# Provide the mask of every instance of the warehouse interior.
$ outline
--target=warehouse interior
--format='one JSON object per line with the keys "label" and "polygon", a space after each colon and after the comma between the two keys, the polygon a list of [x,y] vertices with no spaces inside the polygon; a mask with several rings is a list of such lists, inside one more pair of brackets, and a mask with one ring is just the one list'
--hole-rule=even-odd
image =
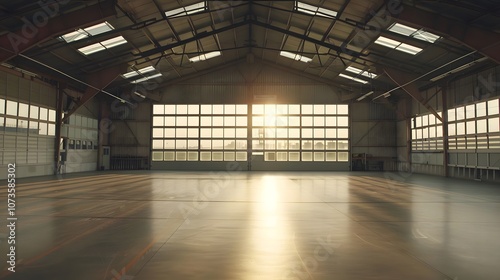
{"label": "warehouse interior", "polygon": [[5,226],[0,232],[1,279],[371,279],[498,279],[500,258],[500,221],[496,216],[500,210],[500,3],[493,0],[382,0],[222,1],[102,0],[74,1],[68,0],[12,1],[0,0],[0,177],[1,217],[7,219],[12,208],[7,184],[11,168],[16,178],[17,247],[16,272],[8,271],[11,232]]}

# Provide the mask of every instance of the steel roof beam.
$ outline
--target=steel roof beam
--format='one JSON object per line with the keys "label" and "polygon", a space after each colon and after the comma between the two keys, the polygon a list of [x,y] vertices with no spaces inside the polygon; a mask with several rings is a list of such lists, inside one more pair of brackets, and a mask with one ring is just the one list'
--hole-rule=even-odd
{"label": "steel roof beam", "polygon": [[396,21],[401,22],[414,27],[427,29],[428,31],[451,37],[461,42],[465,45],[479,52],[500,64],[500,52],[497,50],[500,45],[500,34],[492,31],[469,25],[466,23],[451,19],[410,6],[404,6],[401,13],[395,16]]}
{"label": "steel roof beam", "polygon": [[94,5],[86,7],[70,13],[56,16],[48,13],[56,11],[41,10],[34,15],[33,22],[26,20],[24,25],[17,31],[0,36],[0,62],[6,61],[42,42],[52,38],[74,30],[81,27],[98,23],[111,16],[116,15],[115,6],[115,1],[111,0],[106,0]]}

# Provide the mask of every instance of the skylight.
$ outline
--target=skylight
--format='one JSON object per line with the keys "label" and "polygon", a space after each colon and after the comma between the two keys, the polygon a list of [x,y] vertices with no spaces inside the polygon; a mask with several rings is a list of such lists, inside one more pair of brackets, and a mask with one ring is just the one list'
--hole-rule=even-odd
{"label": "skylight", "polygon": [[92,26],[74,31],[61,36],[60,38],[67,42],[68,43],[86,38],[100,34],[110,31],[114,29],[112,25],[111,26],[108,22],[104,22]]}
{"label": "skylight", "polygon": [[119,36],[107,40],[84,47],[77,49],[81,52],[86,55],[92,54],[107,49],[123,44],[128,42],[121,36]]}
{"label": "skylight", "polygon": [[201,2],[183,7],[168,11],[165,12],[166,17],[173,18],[188,15],[207,10],[207,6],[205,1]]}
{"label": "skylight", "polygon": [[366,84],[369,82],[352,76],[343,74],[339,74],[339,76],[344,78],[352,80],[359,83]]}
{"label": "skylight", "polygon": [[297,11],[300,12],[312,15],[330,18],[334,18],[339,14],[335,11],[324,8],[323,8],[308,4],[302,2],[296,1],[295,6]]}
{"label": "skylight", "polygon": [[363,70],[350,66],[346,68],[346,71],[348,71],[352,73],[366,77],[371,79],[375,79],[377,76],[377,75],[368,71]]}
{"label": "skylight", "polygon": [[396,33],[410,37],[412,37],[423,41],[433,43],[442,37],[439,36],[429,32],[423,31],[423,29],[417,29],[398,23],[394,23],[388,30]]}
{"label": "skylight", "polygon": [[190,58],[189,57],[190,62],[197,62],[202,61],[216,57],[221,55],[221,52],[219,51],[215,51],[211,52],[197,56]]}
{"label": "skylight", "polygon": [[297,61],[299,61],[307,63],[313,60],[311,59],[313,58],[306,57],[299,54],[297,54],[285,51],[281,51],[280,54],[281,56],[296,60]]}
{"label": "skylight", "polygon": [[374,42],[377,44],[393,49],[410,54],[415,55],[421,52],[423,49],[395,40],[382,36],[381,36]]}
{"label": "skylight", "polygon": [[138,79],[131,82],[131,83],[135,84],[147,81],[151,79],[152,79],[162,76],[162,74],[160,73],[159,73],[149,76]]}
{"label": "skylight", "polygon": [[153,67],[151,66],[147,66],[149,67],[142,68],[138,70],[131,71],[122,75],[123,77],[127,79],[135,76],[144,74],[149,72],[157,70]]}

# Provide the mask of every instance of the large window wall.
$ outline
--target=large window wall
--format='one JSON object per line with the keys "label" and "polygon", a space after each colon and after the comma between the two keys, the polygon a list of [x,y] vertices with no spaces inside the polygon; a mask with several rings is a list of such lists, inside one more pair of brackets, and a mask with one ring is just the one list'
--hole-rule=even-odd
{"label": "large window wall", "polygon": [[200,105],[194,104],[160,105],[154,104],[153,108],[152,161],[247,161],[247,105],[237,104],[206,104]]}
{"label": "large window wall", "polygon": [[254,153],[264,153],[264,161],[332,161],[347,162],[349,157],[349,128],[348,105],[276,104],[253,104],[252,109],[252,148]]}
{"label": "large window wall", "polygon": [[[441,121],[433,114],[426,114],[412,118],[411,124],[412,132],[412,150],[417,151],[443,151],[443,126]],[[439,117],[443,114],[438,113]]]}
{"label": "large window wall", "polygon": [[500,130],[499,107],[499,99],[495,99],[458,107],[448,110],[448,123],[449,145],[449,150],[465,150],[488,149],[500,149]]}
{"label": "large window wall", "polygon": [[0,163],[5,164],[11,163],[24,164],[44,164],[53,162],[56,114],[55,110],[42,106],[25,102],[21,102],[0,98]]}
{"label": "large window wall", "polygon": [[[247,104],[183,104],[171,105],[153,104],[152,138],[152,161],[247,161],[248,149],[247,144],[251,142],[252,156],[263,156],[264,161],[308,161],[349,162],[349,112],[348,105],[341,105],[259,104],[251,105],[252,111],[250,115]],[[247,135],[250,130],[253,135]],[[252,123],[250,127],[249,117]]]}

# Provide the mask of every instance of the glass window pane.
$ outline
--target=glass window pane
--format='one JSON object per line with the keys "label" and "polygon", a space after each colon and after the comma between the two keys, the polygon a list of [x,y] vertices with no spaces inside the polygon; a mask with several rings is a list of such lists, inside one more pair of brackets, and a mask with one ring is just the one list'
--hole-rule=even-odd
{"label": "glass window pane", "polygon": [[277,151],[276,156],[277,161],[287,161],[287,159],[288,153],[286,152],[278,152]]}
{"label": "glass window pane", "polygon": [[429,124],[429,116],[427,115],[423,116],[422,117],[422,126],[428,126]]}
{"label": "glass window pane", "polygon": [[243,117],[236,117],[236,126],[247,126],[247,117],[245,116]]}
{"label": "glass window pane", "polygon": [[155,149],[163,149],[163,140],[153,140],[152,143],[152,148]]}
{"label": "glass window pane", "polygon": [[6,110],[6,114],[9,115],[13,116],[17,116],[18,108],[18,103],[13,101],[7,100],[6,105],[7,105]]}
{"label": "glass window pane", "polygon": [[224,140],[212,140],[212,149],[223,150],[224,148]]}
{"label": "glass window pane", "polygon": [[313,157],[312,159],[312,152],[303,152],[302,155],[302,161],[312,161]]}
{"label": "glass window pane", "polygon": [[325,159],[325,153],[323,152],[314,152],[314,161],[324,161]]}
{"label": "glass window pane", "polygon": [[289,140],[289,150],[299,150],[300,148],[300,140]]}
{"label": "glass window pane", "polygon": [[313,129],[302,129],[302,138],[313,138]]}
{"label": "glass window pane", "polygon": [[275,138],[276,136],[276,130],[273,128],[266,128],[265,131],[265,137],[268,138]]}
{"label": "glass window pane", "polygon": [[284,115],[288,114],[288,105],[284,104],[278,104],[276,110],[276,114]]}
{"label": "glass window pane", "polygon": [[224,161],[235,161],[235,152],[224,152]]}
{"label": "glass window pane", "polygon": [[152,161],[163,161],[163,152],[152,152]]}
{"label": "glass window pane", "polygon": [[349,113],[348,106],[349,105],[337,105],[337,114],[343,115],[347,115]]}
{"label": "glass window pane", "polygon": [[276,105],[274,104],[265,104],[265,114],[268,115],[275,115],[276,113]]}
{"label": "glass window pane", "polygon": [[337,138],[337,129],[329,128],[327,128],[326,131],[326,138]]}
{"label": "glass window pane", "polygon": [[212,141],[210,140],[200,140],[200,149],[205,149],[203,150],[211,149],[212,143]]}
{"label": "glass window pane", "polygon": [[305,127],[309,127],[313,126],[313,117],[307,116],[303,116],[302,119],[302,126]]}
{"label": "glass window pane", "polygon": [[289,126],[296,126],[296,127],[300,126],[300,117],[296,116],[290,116],[289,119]]}
{"label": "glass window pane", "polygon": [[338,155],[338,161],[341,162],[347,162],[348,160],[348,153],[346,152],[339,152]]}
{"label": "glass window pane", "polygon": [[223,152],[212,152],[212,161],[223,161]]}
{"label": "glass window pane", "polygon": [[177,151],[176,154],[176,161],[186,161],[187,157],[187,153],[183,151]]}
{"label": "glass window pane", "polygon": [[188,114],[193,115],[198,115],[199,113],[199,105],[188,105]]}
{"label": "glass window pane", "polygon": [[297,115],[300,114],[300,105],[295,104],[291,104],[290,106],[289,104],[289,114],[291,115],[295,115],[293,114]]}
{"label": "glass window pane", "polygon": [[51,122],[55,122],[56,120],[56,111],[51,109],[49,109],[48,114],[49,112],[49,116],[48,120]]}
{"label": "glass window pane", "polygon": [[463,122],[459,122],[461,123],[457,123],[457,135],[464,135],[465,133],[465,123]]}
{"label": "glass window pane", "polygon": [[188,161],[198,161],[198,152],[188,152]]}
{"label": "glass window pane", "polygon": [[224,111],[224,114],[228,114],[232,115],[236,114],[236,105],[232,104],[227,104],[223,106],[225,107]]}
{"label": "glass window pane", "polygon": [[300,138],[300,129],[298,128],[289,128],[288,131],[289,135],[288,138],[292,139],[296,138]]}
{"label": "glass window pane", "polygon": [[221,115],[224,114],[224,105],[213,105],[213,114],[217,115]]}
{"label": "glass window pane", "polygon": [[314,105],[313,111],[314,109],[314,114],[323,115],[325,114],[325,105],[321,104],[322,105]]}
{"label": "glass window pane", "polygon": [[202,128],[201,130],[200,128],[201,137],[204,138],[211,138],[212,136],[212,129],[208,128]]}
{"label": "glass window pane", "polygon": [[187,136],[187,128],[177,128],[176,131],[176,138],[186,138]]}
{"label": "glass window pane", "polygon": [[165,114],[175,115],[176,113],[176,105],[165,105]]}
{"label": "glass window pane", "polygon": [[433,125],[436,124],[436,117],[432,114],[431,114],[428,116],[429,120],[429,125]]}
{"label": "glass window pane", "polygon": [[437,134],[436,132],[436,137],[443,137],[443,126],[441,125],[439,126],[437,126],[436,128]]}
{"label": "glass window pane", "polygon": [[225,128],[224,131],[224,138],[235,138],[236,134],[235,136],[235,129],[233,128]]}
{"label": "glass window pane", "polygon": [[456,124],[449,124],[448,127],[448,133],[451,137],[452,136],[456,135]]}
{"label": "glass window pane", "polygon": [[235,118],[234,116],[225,116],[224,119],[224,126],[234,126],[236,125]]}
{"label": "glass window pane", "polygon": [[257,150],[262,150],[264,145],[264,141],[262,140],[253,140],[252,143],[252,149]]}
{"label": "glass window pane", "polygon": [[239,150],[246,150],[247,148],[247,140],[236,140],[236,149]]}
{"label": "glass window pane", "polygon": [[153,138],[162,138],[163,136],[163,129],[161,128],[153,128],[153,130],[152,134]]}
{"label": "glass window pane", "polygon": [[466,118],[468,119],[475,118],[475,105],[473,104],[471,105],[467,105],[465,111],[466,109]]}
{"label": "glass window pane", "polygon": [[287,138],[288,136],[288,130],[285,128],[280,128],[276,130],[276,137],[279,138]]}
{"label": "glass window pane", "polygon": [[183,116],[177,116],[176,119],[176,126],[187,126],[187,117]]}
{"label": "glass window pane", "polygon": [[214,116],[212,120],[212,125],[214,126],[218,126],[223,127],[224,125],[224,117],[220,116]]}
{"label": "glass window pane", "polygon": [[188,111],[187,106],[187,105],[182,104],[184,105],[176,105],[176,114],[179,115],[186,115]]}
{"label": "glass window pane", "polygon": [[315,140],[314,143],[314,149],[317,150],[324,150],[325,148],[325,143],[326,142],[322,141]]}
{"label": "glass window pane", "polygon": [[211,161],[211,152],[200,152],[200,161]]}
{"label": "glass window pane", "polygon": [[5,114],[5,99],[0,98],[0,114]]}
{"label": "glass window pane", "polygon": [[256,104],[252,105],[252,112],[254,115],[257,114],[264,114],[264,105],[262,104]]}
{"label": "glass window pane", "polygon": [[288,141],[286,140],[277,140],[276,144],[276,148],[279,150],[287,150],[288,148]]}
{"label": "glass window pane", "polygon": [[237,128],[236,131],[236,138],[246,138],[247,136],[247,129],[245,128]]}
{"label": "glass window pane", "polygon": [[[162,103],[162,105],[157,104],[153,104],[153,114],[157,114],[156,115],[160,114],[164,114],[164,111],[165,107]],[[163,157],[162,153],[158,153],[161,154],[161,158],[163,159]]]}
{"label": "glass window pane", "polygon": [[169,140],[164,140],[164,149],[175,149],[175,140],[173,139],[167,139]]}
{"label": "glass window pane", "polygon": [[188,149],[194,150],[192,149],[198,149],[198,140],[188,140]]}
{"label": "glass window pane", "polygon": [[164,117],[160,117],[156,116],[154,117],[153,118],[153,126],[163,126],[164,124]]}
{"label": "glass window pane", "polygon": [[495,132],[499,132],[500,130],[500,118],[498,117],[494,118],[490,118],[488,121],[488,128],[490,133]]}
{"label": "glass window pane", "polygon": [[487,105],[487,103],[486,102],[482,102],[477,104],[476,105],[476,116],[479,117],[483,117],[487,115],[487,109],[486,111]]}
{"label": "glass window pane", "polygon": [[337,149],[340,150],[347,150],[349,149],[348,142],[349,141],[344,140],[340,140],[337,142],[338,146]]}
{"label": "glass window pane", "polygon": [[319,129],[315,128],[314,131],[314,138],[324,138],[325,136],[325,129]]}
{"label": "glass window pane", "polygon": [[256,127],[260,126],[264,126],[264,117],[258,116],[257,118],[255,115],[252,119],[252,125]]}
{"label": "glass window pane", "polygon": [[199,117],[188,117],[188,126],[199,126]]}
{"label": "glass window pane", "polygon": [[19,103],[18,114],[19,117],[23,117],[28,118],[29,114],[29,105],[24,103]]}
{"label": "glass window pane", "polygon": [[456,111],[456,109],[449,109],[448,112],[448,121],[455,121],[456,119],[456,115],[455,117]]}
{"label": "glass window pane", "polygon": [[175,140],[176,144],[176,149],[187,149],[187,140],[177,140],[179,139]]}
{"label": "glass window pane", "polygon": [[175,132],[176,134],[176,129],[174,128],[168,128],[164,129],[164,137],[169,138],[174,138],[176,137]]}
{"label": "glass window pane", "polygon": [[201,126],[211,126],[212,124],[212,117],[201,117]]}
{"label": "glass window pane", "polygon": [[223,138],[224,136],[224,129],[222,128],[216,128],[212,129],[212,137],[217,138]]}
{"label": "glass window pane", "polygon": [[164,160],[167,161],[174,161],[175,159],[175,152],[164,152]]}
{"label": "glass window pane", "polygon": [[337,141],[329,140],[328,140],[326,142],[326,149],[329,150],[336,150],[337,148]]}
{"label": "glass window pane", "polygon": [[247,114],[247,105],[245,104],[238,104],[240,105],[236,105],[236,114]]}
{"label": "glass window pane", "polygon": [[266,115],[264,119],[264,125],[267,127],[272,127],[276,126],[276,119],[275,115]]}
{"label": "glass window pane", "polygon": [[302,149],[305,150],[312,150],[313,144],[312,140],[303,140],[302,143]]}
{"label": "glass window pane", "polygon": [[337,137],[340,138],[349,138],[349,136],[348,129],[338,129],[337,132]]}
{"label": "glass window pane", "polygon": [[39,128],[40,126],[39,130],[39,134],[42,135],[47,135],[47,132],[48,128],[47,123],[40,123]]}
{"label": "glass window pane", "polygon": [[164,117],[164,126],[176,126],[176,117],[172,116],[167,116],[169,117]]}
{"label": "glass window pane", "polygon": [[326,161],[334,161],[338,160],[336,158],[336,153],[334,152],[327,152],[326,155]]}
{"label": "glass window pane", "polygon": [[305,104],[301,106],[302,109],[301,114],[305,115],[312,114],[313,114],[313,105]]}
{"label": "glass window pane", "polygon": [[199,131],[198,128],[189,128],[188,131],[188,137],[191,138],[197,138],[200,136],[198,135]]}
{"label": "glass window pane", "polygon": [[488,115],[490,116],[494,115],[498,115],[499,113],[499,99],[495,99],[495,100],[488,101]]}
{"label": "glass window pane", "polygon": [[348,122],[348,117],[338,117],[337,120],[337,125],[343,127],[347,127],[349,125]]}
{"label": "glass window pane", "polygon": [[465,108],[463,107],[458,107],[460,108],[456,108],[456,120],[463,120],[465,117]]}
{"label": "glass window pane", "polygon": [[325,117],[314,117],[314,126],[325,126]]}
{"label": "glass window pane", "polygon": [[275,152],[266,152],[265,155],[265,161],[274,161],[276,160],[275,156]]}
{"label": "glass window pane", "polygon": [[224,140],[224,149],[229,150],[234,150],[236,145],[235,144],[235,140],[231,140],[233,139],[229,140]]}
{"label": "glass window pane", "polygon": [[201,105],[201,114],[204,115],[208,115],[212,114],[212,105]]}
{"label": "glass window pane", "polygon": [[485,119],[481,120],[478,120],[477,123],[477,133],[487,133],[487,120]]}
{"label": "glass window pane", "polygon": [[422,127],[422,118],[419,116],[415,118],[415,127],[418,128]]}
{"label": "glass window pane", "polygon": [[337,106],[335,105],[326,105],[325,112],[326,110],[326,114],[334,115],[337,114]]}
{"label": "glass window pane", "polygon": [[277,117],[276,118],[276,126],[282,126],[280,127],[287,126],[288,126],[288,117],[286,116],[279,116]]}
{"label": "glass window pane", "polygon": [[300,153],[298,152],[289,152],[289,161],[300,161]]}

